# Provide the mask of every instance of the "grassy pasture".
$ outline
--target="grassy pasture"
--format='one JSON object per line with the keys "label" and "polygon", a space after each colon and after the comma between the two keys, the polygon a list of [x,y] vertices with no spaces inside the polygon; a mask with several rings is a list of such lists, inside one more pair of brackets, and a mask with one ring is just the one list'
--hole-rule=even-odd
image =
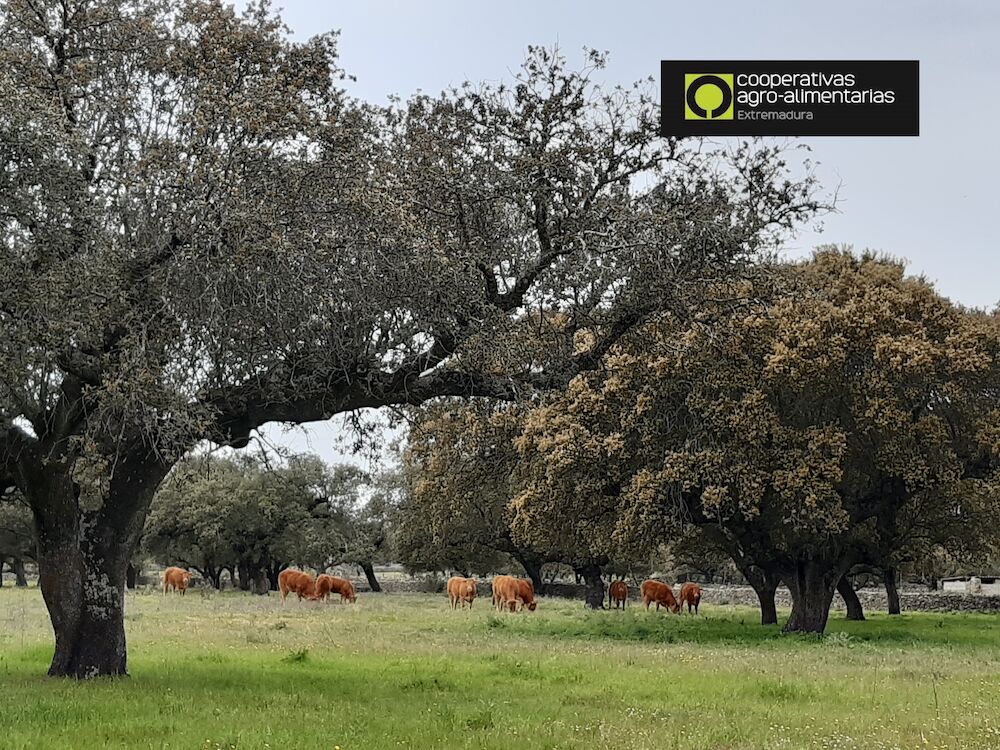
{"label": "grassy pasture", "polygon": [[130,594],[127,606],[131,679],[82,684],[43,677],[51,652],[49,626],[38,590],[0,589],[0,749],[9,750],[56,748],[278,748],[680,748],[687,749],[788,748],[1000,748],[1000,618],[983,615],[906,614],[896,619],[876,614],[865,623],[850,623],[834,612],[826,638],[792,637],[759,625],[754,609],[705,606],[699,617],[640,611],[587,613],[577,602],[543,599],[535,613],[494,615],[481,598],[472,611],[450,611],[445,595],[361,595],[355,607],[291,602],[282,609],[276,596]]}

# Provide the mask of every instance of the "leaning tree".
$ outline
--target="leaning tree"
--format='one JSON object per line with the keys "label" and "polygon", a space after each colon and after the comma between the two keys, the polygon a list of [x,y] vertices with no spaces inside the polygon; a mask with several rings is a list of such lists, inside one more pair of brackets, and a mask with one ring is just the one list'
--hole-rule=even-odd
{"label": "leaning tree", "polygon": [[[592,53],[584,70],[570,71],[554,53],[535,49],[510,85],[468,86],[381,109],[349,100],[340,87],[334,34],[296,44],[263,0],[240,14],[217,0],[9,0],[0,7],[0,390],[0,489],[16,484],[32,507],[38,538],[40,584],[56,637],[50,674],[86,677],[127,673],[122,604],[126,568],[155,489],[181,455],[205,439],[240,448],[267,422],[299,423],[445,395],[513,398],[534,388],[556,386],[597,363],[616,339],[656,308],[685,305],[704,279],[732,272],[786,229],[816,212],[811,178],[794,179],[773,150],[746,146],[726,153],[657,136],[656,107],[643,86],[601,90],[590,79],[604,59]],[[508,333],[527,310],[562,311],[568,319],[543,355],[526,367]],[[576,332],[589,331],[588,347],[574,347]]]}

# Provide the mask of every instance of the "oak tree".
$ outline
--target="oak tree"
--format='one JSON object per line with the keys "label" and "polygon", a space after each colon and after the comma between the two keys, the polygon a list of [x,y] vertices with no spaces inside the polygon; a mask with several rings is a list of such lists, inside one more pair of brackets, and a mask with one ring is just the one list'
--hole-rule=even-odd
{"label": "oak tree", "polygon": [[565,531],[568,524],[596,547],[607,543],[597,527],[612,524],[619,543],[650,546],[680,524],[697,524],[730,548],[738,566],[748,564],[789,586],[794,606],[785,630],[823,632],[834,590],[850,567],[873,554],[903,554],[933,518],[973,524],[992,514],[997,500],[998,360],[1000,330],[994,317],[956,307],[921,279],[906,276],[900,262],[826,249],[807,262],[774,269],[783,279],[786,291],[767,301],[737,284],[719,292],[720,303],[690,326],[665,316],[622,345],[602,371],[578,377],[563,397],[533,412],[520,443],[522,453],[546,458],[524,464],[535,468],[534,480],[516,501],[520,522],[535,529]]}
{"label": "oak tree", "polygon": [[[334,33],[294,43],[267,2],[252,2],[242,14],[218,0],[12,0],[0,6],[0,381],[0,489],[16,484],[31,506],[37,528],[40,584],[56,638],[49,674],[84,677],[128,672],[122,607],[125,572],[154,493],[177,460],[204,440],[243,448],[256,428],[269,422],[302,423],[387,405],[416,404],[437,396],[513,398],[533,389],[555,387],[597,364],[616,340],[655,309],[689,305],[703,278],[726,273],[771,245],[781,232],[816,213],[812,179],[791,177],[780,153],[751,145],[720,151],[699,142],[659,138],[655,101],[644,86],[602,89],[592,80],[604,57],[589,52],[585,68],[571,71],[558,53],[534,48],[511,84],[471,85],[378,108],[344,96]],[[542,358],[528,366],[506,334],[528,309],[560,310],[570,321]],[[586,329],[593,339],[584,351],[573,347],[574,333]]]}

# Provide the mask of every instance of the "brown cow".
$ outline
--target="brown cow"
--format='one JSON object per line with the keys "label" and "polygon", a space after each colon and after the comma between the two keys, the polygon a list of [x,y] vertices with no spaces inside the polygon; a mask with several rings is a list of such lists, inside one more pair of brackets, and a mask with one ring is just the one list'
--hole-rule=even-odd
{"label": "brown cow", "polygon": [[661,605],[675,613],[680,613],[680,606],[677,602],[670,586],[661,582],[656,580],[648,579],[642,583],[640,590],[642,601],[647,610],[650,604],[656,602],[657,612]]}
{"label": "brown cow", "polygon": [[311,575],[294,569],[286,569],[279,574],[278,579],[278,584],[281,597],[283,604],[289,593],[294,592],[300,601],[304,598],[311,599],[315,599],[315,581]]}
{"label": "brown cow", "polygon": [[352,603],[356,602],[356,597],[353,585],[349,580],[342,578],[325,574],[321,574],[316,580],[315,587],[315,595],[310,598],[329,600],[330,594],[339,594],[341,603],[347,602]]}
{"label": "brown cow", "polygon": [[679,597],[679,606],[683,607],[686,602],[688,611],[690,615],[693,605],[694,613],[697,614],[701,596],[701,589],[698,584],[689,582],[682,585]]}
{"label": "brown cow", "polygon": [[492,594],[492,605],[499,611],[505,606],[506,598],[509,594],[511,601],[516,598],[514,590],[513,577],[505,575],[494,576],[491,582]]}
{"label": "brown cow", "polygon": [[458,608],[459,602],[463,609],[467,601],[470,609],[477,594],[477,583],[475,579],[455,576],[450,578],[447,583],[447,591],[452,608]]}
{"label": "brown cow", "polygon": [[520,600],[522,610],[526,605],[529,611],[533,611],[537,608],[537,603],[534,598],[533,583],[528,579],[515,578],[518,588],[518,597]]}
{"label": "brown cow", "polygon": [[182,595],[184,595],[192,577],[192,573],[182,568],[170,566],[163,572],[163,593],[166,594],[170,588],[177,591]]}
{"label": "brown cow", "polygon": [[611,583],[609,587],[609,607],[616,609],[620,608],[625,609],[629,593],[629,589],[624,580],[618,580]]}
{"label": "brown cow", "polygon": [[493,603],[498,611],[506,608],[513,612],[518,609],[518,605],[525,606],[531,611],[535,611],[537,604],[534,599],[534,591],[530,580],[521,579],[510,576],[503,575],[494,577],[492,582],[493,596]]}

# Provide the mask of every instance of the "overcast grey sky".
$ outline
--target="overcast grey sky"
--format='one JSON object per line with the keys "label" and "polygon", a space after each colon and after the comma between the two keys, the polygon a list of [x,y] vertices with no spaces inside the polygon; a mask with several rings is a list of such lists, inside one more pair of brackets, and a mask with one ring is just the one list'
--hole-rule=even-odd
{"label": "overcast grey sky", "polygon": [[[275,0],[297,39],[331,29],[341,29],[341,63],[358,80],[347,87],[353,95],[381,104],[390,93],[405,96],[419,90],[434,93],[461,81],[502,80],[522,61],[527,44],[557,45],[576,62],[584,45],[612,53],[605,81],[623,83],[658,74],[660,59],[919,59],[921,64],[921,136],[912,138],[834,137],[804,139],[821,165],[819,173],[828,187],[840,186],[840,213],[826,218],[822,235],[807,230],[788,245],[788,256],[805,255],[815,244],[831,242],[875,249],[908,260],[910,271],[928,276],[943,294],[966,305],[993,308],[1000,300],[1000,266],[991,225],[1000,212],[995,186],[1000,167],[1000,145],[995,134],[1000,118],[997,77],[1000,72],[1000,2],[985,0],[966,2],[915,1],[822,3],[784,0],[761,3],[727,0],[708,4],[685,2],[630,3],[510,1],[496,4],[426,0],[422,2],[328,2],[320,0]],[[305,435],[275,437],[296,449],[315,450],[330,461],[342,458],[333,445],[336,427],[312,424]]]}

